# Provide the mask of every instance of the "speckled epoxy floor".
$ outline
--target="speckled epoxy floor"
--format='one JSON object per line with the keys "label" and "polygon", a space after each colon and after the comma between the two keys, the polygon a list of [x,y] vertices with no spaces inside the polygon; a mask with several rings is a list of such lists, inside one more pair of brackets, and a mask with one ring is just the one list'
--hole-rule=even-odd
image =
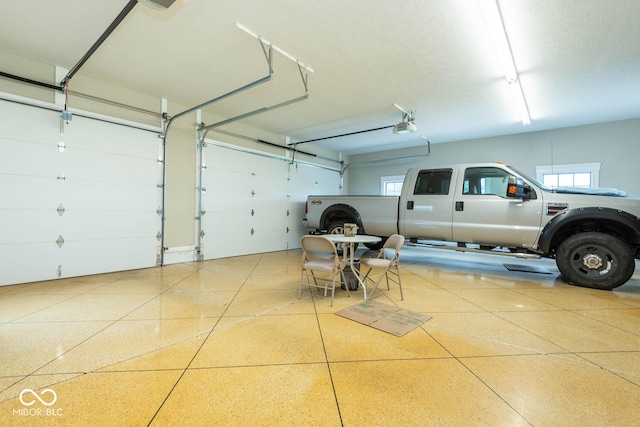
{"label": "speckled epoxy floor", "polygon": [[[400,338],[332,314],[363,299],[361,290],[348,295],[337,289],[333,308],[323,296],[306,291],[297,299],[301,251],[294,250],[37,283],[0,287],[0,418],[3,425],[217,425],[419,426],[466,425],[635,425],[640,419],[640,282],[638,274],[628,283],[612,292],[576,288],[561,281],[553,263],[547,260],[527,261],[404,247],[400,257],[405,300],[400,302],[398,289],[385,290],[376,300],[434,316],[431,320]],[[508,272],[502,263],[533,264],[548,268],[551,274]]]}

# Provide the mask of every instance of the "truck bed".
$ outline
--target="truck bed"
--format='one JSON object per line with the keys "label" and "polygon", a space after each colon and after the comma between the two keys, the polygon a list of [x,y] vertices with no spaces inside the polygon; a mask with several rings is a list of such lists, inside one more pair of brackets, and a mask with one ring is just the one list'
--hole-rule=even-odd
{"label": "truck bed", "polygon": [[358,212],[367,212],[366,217],[362,217],[362,229],[358,232],[371,235],[388,236],[397,232],[398,207],[399,197],[395,196],[384,196],[362,195],[348,196],[326,195],[313,195],[308,197],[308,203],[307,222],[309,227],[314,228],[319,228],[320,220],[320,216],[329,206],[346,205],[353,207]]}

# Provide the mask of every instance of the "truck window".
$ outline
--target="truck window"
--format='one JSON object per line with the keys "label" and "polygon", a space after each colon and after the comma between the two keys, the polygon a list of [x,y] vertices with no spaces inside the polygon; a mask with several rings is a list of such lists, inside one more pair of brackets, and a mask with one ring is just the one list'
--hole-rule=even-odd
{"label": "truck window", "polygon": [[463,194],[494,195],[505,196],[508,182],[508,174],[504,169],[489,167],[478,167],[476,168],[468,168],[465,172],[463,184]]}
{"label": "truck window", "polygon": [[414,195],[445,195],[449,194],[449,190],[452,173],[452,169],[443,169],[439,170],[423,170],[419,172],[414,189]]}

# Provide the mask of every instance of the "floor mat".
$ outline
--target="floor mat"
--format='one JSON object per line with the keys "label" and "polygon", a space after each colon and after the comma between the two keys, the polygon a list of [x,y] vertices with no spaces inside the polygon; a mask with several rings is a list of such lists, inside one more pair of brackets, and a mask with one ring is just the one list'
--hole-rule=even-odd
{"label": "floor mat", "polygon": [[546,274],[553,274],[551,271],[543,267],[534,266],[530,266],[514,264],[504,264],[505,268],[511,271],[516,271],[533,273]]}
{"label": "floor mat", "polygon": [[348,307],[337,312],[335,314],[399,337],[404,335],[432,318],[432,317],[424,314],[411,311],[395,306],[373,301],[365,301],[353,306]]}

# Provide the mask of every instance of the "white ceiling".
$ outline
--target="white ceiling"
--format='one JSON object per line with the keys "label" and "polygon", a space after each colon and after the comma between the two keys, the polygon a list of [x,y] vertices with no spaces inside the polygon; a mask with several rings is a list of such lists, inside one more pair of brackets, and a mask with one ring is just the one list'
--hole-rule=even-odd
{"label": "white ceiling", "polygon": [[[269,0],[190,0],[185,3],[177,2],[166,11],[154,11],[139,3],[78,73],[108,81],[188,106],[196,106],[266,75],[269,71],[259,42],[236,27],[238,22],[294,56],[315,71],[308,75],[309,100],[243,120],[245,124],[290,137],[293,142],[354,132],[395,124],[402,118],[394,103],[416,112],[417,133],[407,136],[394,135],[390,129],[310,143],[314,144],[348,154],[420,145],[426,137],[434,143],[534,131],[640,117],[640,1],[628,0],[498,0],[532,119],[530,126],[521,123],[493,51],[478,5],[472,0]],[[0,50],[71,69],[127,4],[127,0],[94,1],[80,0],[0,0]],[[296,63],[275,52],[273,81],[204,110],[226,118],[305,94]]]}

